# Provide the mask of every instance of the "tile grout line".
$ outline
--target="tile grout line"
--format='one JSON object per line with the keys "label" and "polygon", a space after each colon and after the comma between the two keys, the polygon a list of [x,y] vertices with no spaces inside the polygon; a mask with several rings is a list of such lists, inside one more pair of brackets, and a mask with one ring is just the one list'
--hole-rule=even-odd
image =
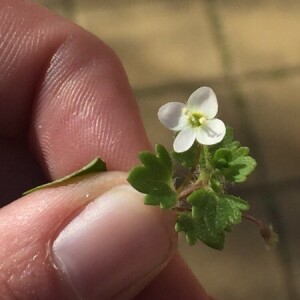
{"label": "tile grout line", "polygon": [[[216,0],[205,0],[206,7],[211,28],[212,34],[216,42],[223,68],[224,74],[224,79],[228,84],[232,91],[234,101],[243,119],[245,129],[247,138],[252,146],[254,151],[254,156],[258,158],[262,167],[258,171],[259,177],[263,179],[268,178],[268,172],[266,171],[264,157],[261,148],[257,142],[256,134],[251,127],[251,123],[248,117],[246,104],[244,100],[245,98],[241,90],[239,78],[232,76],[233,66],[232,58],[230,52],[225,36],[222,30],[222,25],[216,4]],[[272,222],[279,234],[281,240],[279,246],[278,245],[280,255],[282,268],[284,272],[286,289],[290,299],[297,299],[296,285],[293,277],[292,262],[290,256],[290,250],[286,238],[284,225],[279,220],[281,219],[280,212],[276,203],[277,198],[271,186],[266,186],[265,190],[260,194],[264,198],[265,207],[270,215]]]}
{"label": "tile grout line", "polygon": [[65,17],[74,21],[76,15],[75,10],[76,4],[77,6],[76,0],[60,0],[57,2],[52,3],[47,1],[43,1],[39,0],[40,1],[34,1],[39,4],[46,7],[52,11],[59,13],[60,9],[62,9],[62,15]]}
{"label": "tile grout line", "polygon": [[[139,86],[133,87],[135,93],[140,96],[146,95],[153,94],[153,91],[158,94],[171,90],[186,90],[187,93],[192,89],[200,85],[206,85],[209,83],[211,86],[220,84],[225,81],[223,77],[217,77],[215,78],[211,77],[201,81],[197,80],[197,81],[188,80],[186,81],[182,80],[178,81],[170,81],[156,85],[154,84],[146,86]],[[284,79],[294,76],[300,76],[300,66],[288,67],[283,66],[275,69],[262,70],[247,72],[243,74],[239,75],[231,75],[230,78],[233,81],[237,81],[239,78],[245,81],[255,82],[258,80],[267,80],[265,81]],[[142,99],[138,101],[144,101]]]}
{"label": "tile grout line", "polygon": [[63,8],[66,12],[66,14],[70,19],[75,20],[76,13],[75,12],[76,0],[63,0],[62,2]]}

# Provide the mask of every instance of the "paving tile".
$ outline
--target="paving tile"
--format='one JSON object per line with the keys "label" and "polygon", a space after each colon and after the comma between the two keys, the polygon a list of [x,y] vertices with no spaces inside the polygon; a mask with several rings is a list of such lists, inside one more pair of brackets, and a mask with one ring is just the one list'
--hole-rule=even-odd
{"label": "paving tile", "polygon": [[67,18],[72,19],[74,18],[74,11],[75,7],[74,6],[74,0],[33,0],[33,2],[34,2],[41,5],[46,7]]}
{"label": "paving tile", "polygon": [[294,299],[300,299],[300,255],[299,251],[300,247],[299,231],[300,223],[299,215],[300,207],[300,184],[289,187],[278,191],[278,196],[280,199],[279,207],[282,212],[282,221],[285,225],[285,240],[289,247],[289,252],[287,253],[291,271],[290,282],[291,287],[294,291]]}
{"label": "paving tile", "polygon": [[241,74],[255,70],[274,69],[286,66],[291,66],[300,65],[300,37],[299,33],[300,23],[300,1],[294,1],[274,0],[260,1],[221,1],[217,0],[217,7],[223,28],[221,29],[225,35],[233,63],[233,69],[236,74]]}
{"label": "paving tile", "polygon": [[279,182],[300,180],[300,141],[299,137],[300,131],[300,121],[299,123],[300,109],[299,100],[300,88],[299,84],[300,80],[300,76],[285,77],[277,80],[272,80],[246,81],[242,83],[242,90],[246,100],[246,108],[249,115],[250,122],[260,146],[261,153],[269,183],[275,184]]}
{"label": "paving tile", "polygon": [[97,5],[93,1],[77,0],[77,14],[76,21],[85,28],[100,37],[117,52],[124,64],[129,76],[130,81],[134,87],[139,87],[160,84],[171,81],[178,81],[199,80],[219,76],[221,72],[221,66],[218,53],[210,33],[207,16],[203,2],[193,1],[188,1],[183,4],[179,1],[136,1],[132,4],[124,5],[117,5],[109,4],[99,1]]}

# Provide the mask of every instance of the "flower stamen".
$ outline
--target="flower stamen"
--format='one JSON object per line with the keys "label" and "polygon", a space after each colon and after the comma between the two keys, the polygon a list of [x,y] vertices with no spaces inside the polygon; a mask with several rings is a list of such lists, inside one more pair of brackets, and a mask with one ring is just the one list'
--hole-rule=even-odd
{"label": "flower stamen", "polygon": [[200,127],[202,124],[203,118],[205,119],[201,113],[197,112],[191,112],[189,111],[187,115],[188,117],[188,121],[191,127],[195,128],[196,127]]}
{"label": "flower stamen", "polygon": [[201,119],[199,120],[201,125],[203,125],[203,123],[207,120],[206,117],[202,116],[204,117],[199,118]]}
{"label": "flower stamen", "polygon": [[186,115],[188,114],[188,110],[185,106],[182,110],[182,112],[185,116]]}

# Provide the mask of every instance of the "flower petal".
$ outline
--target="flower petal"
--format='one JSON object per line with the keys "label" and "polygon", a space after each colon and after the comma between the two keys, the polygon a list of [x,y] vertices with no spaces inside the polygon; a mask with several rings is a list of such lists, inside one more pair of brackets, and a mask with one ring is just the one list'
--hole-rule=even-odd
{"label": "flower petal", "polygon": [[197,128],[197,134],[196,138],[199,143],[205,145],[212,145],[220,142],[224,137],[226,132],[226,128],[224,123],[220,120],[215,118],[216,119],[207,120],[204,122],[202,126]]}
{"label": "flower petal", "polygon": [[196,137],[196,130],[190,127],[186,127],[181,131],[179,133],[174,140],[173,147],[175,152],[180,153],[186,151],[192,146],[194,142]]}
{"label": "flower petal", "polygon": [[159,109],[158,113],[158,117],[160,121],[163,125],[169,129],[176,131],[180,131],[182,129],[186,126],[187,126],[188,121],[186,115],[183,114],[183,109],[186,105],[182,103],[178,102],[169,102],[164,105]]}
{"label": "flower petal", "polygon": [[198,111],[206,117],[206,118],[211,119],[215,117],[218,111],[218,104],[216,96],[214,92],[211,88],[207,87],[201,87],[192,93],[188,100],[187,105],[188,109]]}

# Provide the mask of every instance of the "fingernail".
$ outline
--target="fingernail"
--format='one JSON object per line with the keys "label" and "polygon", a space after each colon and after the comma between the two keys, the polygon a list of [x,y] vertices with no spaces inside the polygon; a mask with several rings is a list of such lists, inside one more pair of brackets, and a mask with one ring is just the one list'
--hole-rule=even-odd
{"label": "fingernail", "polygon": [[131,187],[123,185],[112,189],[94,200],[85,207],[82,212],[71,221],[60,233],[53,244],[53,253],[55,264],[62,276],[72,287],[79,298],[98,299],[109,299],[121,293],[139,282],[161,266],[168,260],[175,245],[175,236],[173,218],[170,222],[159,209],[143,205],[143,195],[134,191]]}

